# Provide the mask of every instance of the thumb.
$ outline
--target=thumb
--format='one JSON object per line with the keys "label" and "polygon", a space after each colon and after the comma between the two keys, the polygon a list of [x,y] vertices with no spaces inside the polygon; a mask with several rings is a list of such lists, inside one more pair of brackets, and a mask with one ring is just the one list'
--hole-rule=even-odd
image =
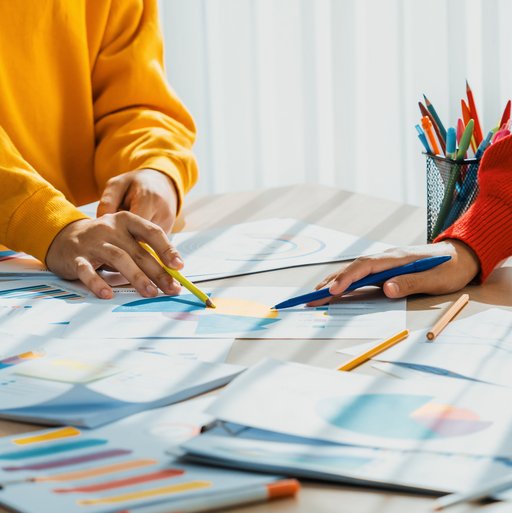
{"label": "thumb", "polygon": [[385,282],[383,288],[385,295],[390,298],[402,298],[412,294],[425,293],[429,293],[432,286],[432,279],[435,279],[428,271],[423,273],[417,273],[397,276]]}
{"label": "thumb", "polygon": [[125,196],[130,184],[130,180],[125,179],[122,175],[109,180],[107,183],[99,203],[97,211],[97,218],[105,214],[112,214],[121,209],[123,202]]}

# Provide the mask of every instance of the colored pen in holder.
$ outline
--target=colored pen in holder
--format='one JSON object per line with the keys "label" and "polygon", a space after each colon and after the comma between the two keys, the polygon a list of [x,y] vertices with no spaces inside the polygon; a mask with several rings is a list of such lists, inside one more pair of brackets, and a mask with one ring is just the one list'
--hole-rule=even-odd
{"label": "colored pen in holder", "polygon": [[475,158],[458,161],[439,156],[426,155],[427,201],[427,242],[431,242],[443,231],[454,223],[468,209],[475,199],[478,193],[478,184],[477,177],[480,160]]}

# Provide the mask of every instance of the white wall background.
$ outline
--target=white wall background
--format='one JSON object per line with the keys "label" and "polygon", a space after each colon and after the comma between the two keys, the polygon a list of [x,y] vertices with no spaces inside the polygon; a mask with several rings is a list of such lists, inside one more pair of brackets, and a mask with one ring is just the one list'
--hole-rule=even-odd
{"label": "white wall background", "polygon": [[417,103],[425,92],[448,127],[456,123],[467,77],[473,90],[485,132],[497,124],[507,99],[512,96],[512,42],[511,37],[512,1],[505,0],[159,0],[166,47],[166,63],[169,80],[194,115],[198,128],[197,153],[202,177],[195,191],[203,193],[232,191],[307,182],[320,183],[415,204],[424,203],[424,165],[414,126],[420,118]]}

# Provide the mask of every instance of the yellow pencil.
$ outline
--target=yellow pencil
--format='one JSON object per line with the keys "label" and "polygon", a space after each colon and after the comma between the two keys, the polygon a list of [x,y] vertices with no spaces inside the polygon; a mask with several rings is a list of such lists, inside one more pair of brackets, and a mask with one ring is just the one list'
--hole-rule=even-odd
{"label": "yellow pencil", "polygon": [[140,242],[140,244],[146,251],[152,255],[168,274],[178,281],[182,285],[199,299],[205,303],[208,307],[212,308],[216,308],[215,304],[211,300],[207,294],[202,291],[195,285],[186,278],[178,271],[174,269],[167,267],[161,260],[153,249],[148,245],[146,243]]}
{"label": "yellow pencil", "polygon": [[337,370],[342,371],[349,371],[353,369],[372,358],[374,356],[386,350],[401,341],[405,339],[409,334],[409,330],[406,329],[380,343],[371,349],[356,357],[344,364],[340,366]]}
{"label": "yellow pencil", "polygon": [[435,339],[435,338],[460,311],[469,301],[469,294],[462,294],[446,311],[427,334],[427,339],[431,341]]}

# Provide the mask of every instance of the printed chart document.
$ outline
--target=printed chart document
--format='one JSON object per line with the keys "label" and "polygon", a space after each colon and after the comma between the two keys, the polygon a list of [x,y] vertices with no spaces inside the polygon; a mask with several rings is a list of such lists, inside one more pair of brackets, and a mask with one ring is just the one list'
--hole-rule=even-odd
{"label": "printed chart document", "polygon": [[302,478],[311,478],[350,484],[381,487],[419,492],[451,493],[457,491],[464,491],[510,472],[512,459],[450,454],[443,454],[342,445],[280,434],[239,425],[219,422],[217,426],[200,435],[186,441],[181,446],[186,452],[187,460],[241,469],[277,473]]}
{"label": "printed chart document", "polygon": [[202,231],[177,233],[172,235],[172,241],[183,257],[185,262],[184,274],[194,282],[279,269],[354,259],[361,255],[377,253],[389,248],[389,245],[290,218],[272,218]]}
{"label": "printed chart document", "polygon": [[[397,366],[416,371],[457,378],[470,379],[504,386],[512,387],[512,334],[507,328],[511,321],[511,313],[504,310],[493,309],[450,324],[433,342],[427,340],[425,331],[414,331],[407,339],[393,347],[375,356],[373,360],[395,364],[393,375],[399,373]],[[372,344],[365,343],[339,350],[339,352],[351,355],[358,355],[371,348]],[[486,330],[481,330],[482,323],[486,326]]]}
{"label": "printed chart document", "polygon": [[143,506],[158,505],[165,511],[185,511],[197,504],[214,503],[226,496],[234,497],[241,490],[252,489],[274,483],[278,478],[274,476],[232,471],[184,463],[166,453],[166,449],[196,434],[209,417],[201,412],[210,401],[209,397],[135,415],[93,431],[86,431],[68,426],[5,437],[0,440],[0,482],[6,486],[0,492],[0,504],[24,513],[82,513],[86,511],[94,513],[111,513]]}
{"label": "printed chart document", "polygon": [[296,363],[286,363],[274,360],[265,360],[243,374],[226,388],[207,412],[219,420],[279,433],[337,443],[380,448],[491,457],[512,457],[512,441],[509,433],[512,428],[512,411],[506,407],[512,400],[512,391],[506,388],[462,380],[439,378],[435,380],[409,380],[406,385],[400,380],[323,369]]}
{"label": "printed chart document", "polygon": [[79,349],[76,343],[69,342],[69,349],[56,350],[52,345],[40,347],[28,357],[24,353],[1,361],[4,367],[0,366],[0,417],[46,424],[68,424],[87,427],[95,427],[137,412],[177,402],[226,384],[244,369],[240,366],[203,362],[196,360],[169,357],[164,355],[138,351],[127,351],[105,346],[100,350],[95,346]]}
{"label": "printed chart document", "polygon": [[69,324],[63,331],[62,336],[72,338],[82,337],[89,338],[185,337],[194,338],[317,339],[348,338],[382,338],[405,328],[406,318],[406,301],[386,299],[376,288],[369,292],[357,291],[334,304],[313,308],[302,306],[278,311],[271,309],[276,303],[305,291],[290,287],[233,287],[227,288],[206,289],[217,308],[208,308],[192,294],[186,293],[173,297],[163,295],[153,298],[142,298],[136,294],[121,293],[110,302],[102,301],[84,302],[74,314]]}

